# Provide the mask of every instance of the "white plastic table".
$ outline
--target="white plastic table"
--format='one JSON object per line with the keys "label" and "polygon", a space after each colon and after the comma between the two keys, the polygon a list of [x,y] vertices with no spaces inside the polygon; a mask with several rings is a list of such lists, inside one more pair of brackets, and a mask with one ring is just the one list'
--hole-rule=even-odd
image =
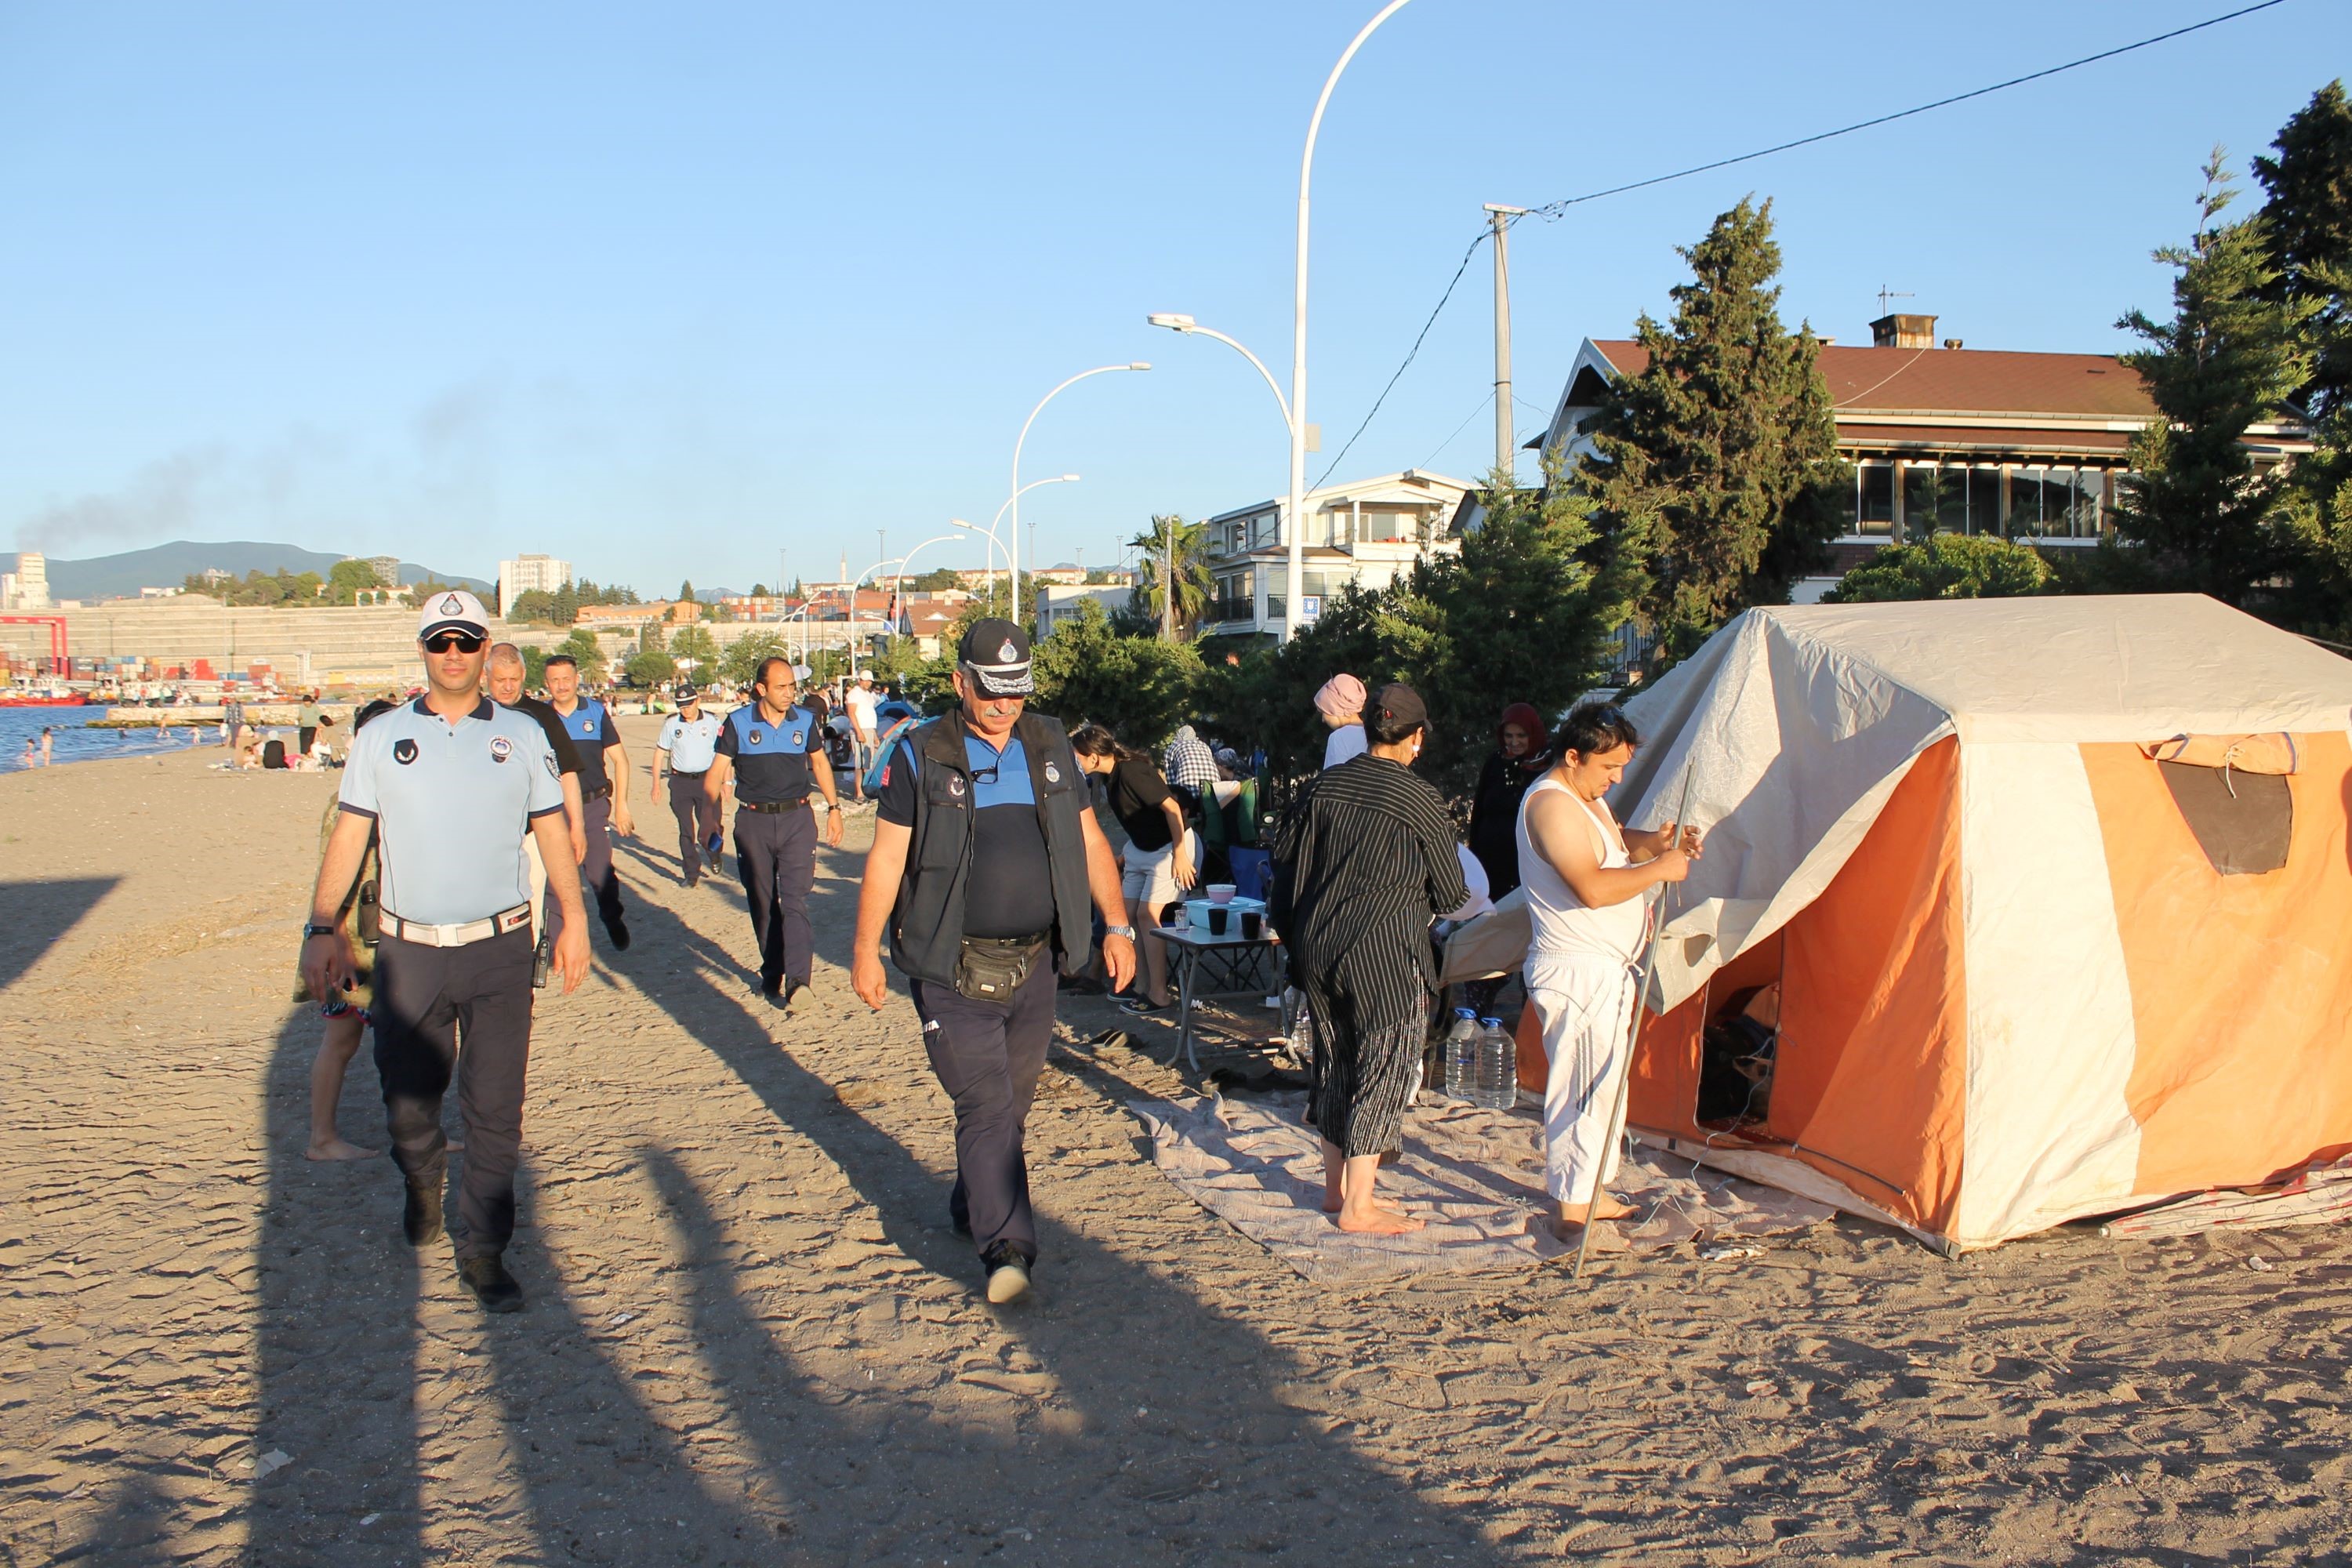
{"label": "white plastic table", "polygon": [[1179,1037],[1169,1064],[1173,1068],[1178,1056],[1182,1056],[1196,1073],[1199,1069],[1193,1032],[1193,1011],[1200,991],[1198,973],[1202,959],[1212,952],[1227,963],[1228,979],[1232,979],[1235,965],[1245,953],[1254,959],[1257,952],[1277,948],[1281,944],[1270,929],[1262,927],[1262,935],[1253,939],[1240,935],[1240,920],[1237,914],[1231,919],[1228,933],[1220,937],[1189,924],[1151,926],[1150,932],[1168,944],[1170,960],[1177,973]]}

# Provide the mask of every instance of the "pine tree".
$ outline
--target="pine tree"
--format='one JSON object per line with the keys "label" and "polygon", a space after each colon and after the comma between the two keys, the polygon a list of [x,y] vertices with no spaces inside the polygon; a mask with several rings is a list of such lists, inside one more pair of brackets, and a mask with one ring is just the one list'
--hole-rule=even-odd
{"label": "pine tree", "polygon": [[2175,268],[2173,319],[2161,323],[2133,309],[2116,323],[2152,345],[2120,356],[2145,382],[2158,415],[2134,437],[2116,530],[2119,538],[2142,548],[2144,565],[2161,585],[2205,593],[2242,607],[2289,559],[2292,542],[2282,525],[2284,476],[2278,469],[2258,474],[2243,438],[2250,425],[2273,417],[2306,380],[2310,363],[2298,329],[2314,313],[2311,302],[2265,297],[2279,278],[2263,218],[2218,222],[2236,195],[2218,146],[2205,166],[2197,231],[2189,246],[2160,247],[2154,258]]}
{"label": "pine tree", "polygon": [[1643,315],[1636,329],[1647,365],[1616,383],[1591,426],[1595,449],[1575,477],[1630,584],[1638,619],[1657,637],[1653,672],[1685,656],[1732,615],[1752,605],[1785,603],[1795,580],[1827,564],[1829,542],[1843,531],[1852,471],[1836,454],[1831,399],[1818,368],[1819,343],[1806,325],[1789,334],[1778,315],[1780,249],[1771,237],[1770,205],[1743,201],[1718,217],[1699,245],[1677,251],[1691,266],[1694,279],[1671,290],[1676,308],[1671,327]]}

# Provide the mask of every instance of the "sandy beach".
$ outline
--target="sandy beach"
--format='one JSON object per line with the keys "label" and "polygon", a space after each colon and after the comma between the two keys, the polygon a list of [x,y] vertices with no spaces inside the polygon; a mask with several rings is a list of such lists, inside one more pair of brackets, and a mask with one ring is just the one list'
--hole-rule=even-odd
{"label": "sandy beach", "polygon": [[[994,1312],[946,1215],[952,1130],[902,990],[876,1016],[848,992],[847,943],[868,816],[818,863],[814,1002],[789,1020],[757,1003],[740,891],[725,878],[683,888],[666,812],[617,850],[637,942],[539,1006],[514,1265],[529,1310],[486,1319],[457,1284],[445,1243],[416,1254],[399,1240],[397,1179],[384,1160],[320,1165],[303,1158],[315,1013],[289,995],[327,777],[219,773],[207,749],[0,776],[0,1089],[17,1110],[0,1125],[0,1563],[1738,1563],[1789,1560],[2248,1564],[2341,1560],[2352,1531],[2352,1237],[2337,1226],[2168,1241],[2108,1240],[2078,1226],[1950,1263],[1904,1237],[1846,1220],[1716,1262],[1688,1247],[1605,1261],[1580,1286],[1562,1264],[1332,1288],[1312,1284],[1171,1186],[1128,1100],[1183,1092],[1164,1021],[1130,1024],[1138,1048],[1086,1043],[1120,1021],[1101,997],[1071,995],[1028,1137],[1045,1249],[1033,1304]],[[381,1104],[364,1053],[342,1100],[344,1136],[382,1148]],[[627,719],[623,732],[642,769],[654,722]]]}

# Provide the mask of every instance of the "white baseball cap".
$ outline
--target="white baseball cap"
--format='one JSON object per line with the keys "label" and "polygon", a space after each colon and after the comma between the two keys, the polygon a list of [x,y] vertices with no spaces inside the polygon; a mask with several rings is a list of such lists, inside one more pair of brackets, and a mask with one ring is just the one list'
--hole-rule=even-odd
{"label": "white baseball cap", "polygon": [[856,672],[855,679],[858,681],[871,681],[873,678],[870,670],[860,669]]}
{"label": "white baseball cap", "polygon": [[478,598],[471,593],[461,589],[448,589],[434,593],[422,608],[417,637],[422,642],[441,630],[457,630],[485,638],[488,636],[488,615]]}

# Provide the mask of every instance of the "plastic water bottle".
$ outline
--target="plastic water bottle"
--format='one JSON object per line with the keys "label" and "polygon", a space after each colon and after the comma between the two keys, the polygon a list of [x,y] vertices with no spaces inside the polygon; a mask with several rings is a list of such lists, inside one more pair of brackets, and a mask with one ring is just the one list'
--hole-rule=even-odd
{"label": "plastic water bottle", "polygon": [[1517,1104],[1516,1043],[1496,1017],[1479,1020],[1475,1049],[1475,1084],[1470,1098],[1474,1104],[1488,1110],[1508,1110]]}
{"label": "plastic water bottle", "polygon": [[1454,1019],[1444,1038],[1444,1089],[1449,1097],[1474,1100],[1478,1061],[1476,1045],[1479,1035],[1479,1026],[1474,1009],[1457,1007],[1454,1011]]}

